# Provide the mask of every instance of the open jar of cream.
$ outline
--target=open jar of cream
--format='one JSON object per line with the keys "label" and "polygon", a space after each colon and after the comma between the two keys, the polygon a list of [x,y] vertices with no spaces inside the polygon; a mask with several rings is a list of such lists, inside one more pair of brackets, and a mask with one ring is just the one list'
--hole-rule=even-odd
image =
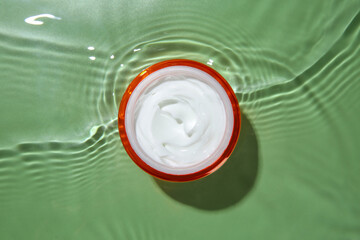
{"label": "open jar of cream", "polygon": [[121,102],[118,117],[119,133],[125,149],[134,162],[145,171],[153,176],[164,180],[181,182],[194,180],[204,177],[218,169],[228,159],[236,144],[240,131],[241,120],[239,104],[233,90],[224,78],[214,70],[206,65],[190,60],[176,59],[157,63],[142,71],[130,84],[125,92]]}

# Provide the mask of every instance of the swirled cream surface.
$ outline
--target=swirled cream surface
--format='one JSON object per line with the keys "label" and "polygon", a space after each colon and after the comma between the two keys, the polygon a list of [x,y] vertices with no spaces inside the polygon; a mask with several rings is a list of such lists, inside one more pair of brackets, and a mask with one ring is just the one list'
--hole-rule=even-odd
{"label": "swirled cream surface", "polygon": [[[210,163],[203,164],[210,159],[216,160],[227,146],[229,137],[225,137],[233,130],[226,129],[233,126],[229,123],[229,114],[227,110],[232,108],[225,92],[219,94],[220,85],[213,78],[208,82],[209,75],[189,67],[168,67],[172,71],[160,70],[141,82],[132,94],[126,111],[133,117],[127,119],[127,128],[131,138],[135,138],[132,145],[139,156],[151,165],[164,166],[175,169],[181,169],[202,164],[209,165]],[[224,105],[224,98],[228,99]]]}
{"label": "swirled cream surface", "polygon": [[136,136],[141,146],[149,156],[160,163],[177,167],[191,165],[198,163],[210,156],[216,149],[221,141],[225,131],[226,119],[224,106],[218,94],[210,87],[206,84],[198,80],[191,78],[186,78],[179,80],[175,78],[171,78],[156,84],[146,91],[138,101],[137,115],[135,120],[136,128]]}

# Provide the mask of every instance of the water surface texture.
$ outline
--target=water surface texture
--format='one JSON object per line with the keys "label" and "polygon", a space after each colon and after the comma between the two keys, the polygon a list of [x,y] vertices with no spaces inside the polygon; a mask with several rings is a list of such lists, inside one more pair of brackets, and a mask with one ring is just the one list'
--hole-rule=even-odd
{"label": "water surface texture", "polygon": [[[77,239],[277,239],[333,239],[360,240],[360,25],[360,1],[277,1],[273,0],[251,1],[168,1],[164,0],[108,1],[83,0],[77,1],[25,1],[1,0],[0,8],[0,239]],[[190,59],[210,65],[227,79],[237,95],[243,116],[242,130],[237,148],[227,163],[217,173],[193,183],[177,184],[155,180],[136,166],[127,155],[121,143],[117,128],[117,113],[122,94],[131,80],[143,69],[157,62],[174,58]]]}

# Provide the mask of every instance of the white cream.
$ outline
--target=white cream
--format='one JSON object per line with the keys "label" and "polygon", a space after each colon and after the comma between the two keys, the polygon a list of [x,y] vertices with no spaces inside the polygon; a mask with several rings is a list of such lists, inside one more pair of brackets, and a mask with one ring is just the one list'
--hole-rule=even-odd
{"label": "white cream", "polygon": [[233,123],[233,118],[231,105],[226,93],[218,82],[205,72],[191,67],[181,66],[174,66],[159,70],[146,77],[134,90],[127,105],[125,125],[129,140],[133,148],[142,160],[158,170],[174,174],[184,174],[198,171],[214,162],[220,156],[227,146],[231,136]]}
{"label": "white cream", "polygon": [[140,144],[144,150],[151,158],[160,163],[175,167],[182,167],[196,164],[209,157],[217,148],[222,139],[225,131],[226,121],[225,108],[218,94],[210,87],[206,84],[198,80],[190,78],[182,79],[175,77],[171,77],[163,81],[154,85],[140,97],[136,107],[137,114],[135,118],[136,130],[136,136]]}

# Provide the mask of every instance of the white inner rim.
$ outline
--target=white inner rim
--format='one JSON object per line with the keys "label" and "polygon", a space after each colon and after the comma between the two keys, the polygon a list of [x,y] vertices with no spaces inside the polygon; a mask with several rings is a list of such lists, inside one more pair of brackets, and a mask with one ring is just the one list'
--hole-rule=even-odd
{"label": "white inner rim", "polygon": [[[219,158],[228,146],[233,130],[234,121],[232,105],[226,92],[217,80],[205,72],[193,67],[183,66],[171,66],[159,70],[149,75],[141,81],[133,91],[126,106],[125,117],[125,128],[129,142],[137,155],[147,164],[153,168],[165,173],[177,175],[185,175],[197,172],[209,166]],[[151,84],[168,76],[178,76],[176,75],[190,77],[205,83],[218,93],[225,109],[226,119],[226,126],[223,138],[219,145],[213,154],[199,163],[188,167],[172,167],[158,162],[149,157],[141,147],[136,137],[135,126],[135,115],[136,103],[139,98]]]}

